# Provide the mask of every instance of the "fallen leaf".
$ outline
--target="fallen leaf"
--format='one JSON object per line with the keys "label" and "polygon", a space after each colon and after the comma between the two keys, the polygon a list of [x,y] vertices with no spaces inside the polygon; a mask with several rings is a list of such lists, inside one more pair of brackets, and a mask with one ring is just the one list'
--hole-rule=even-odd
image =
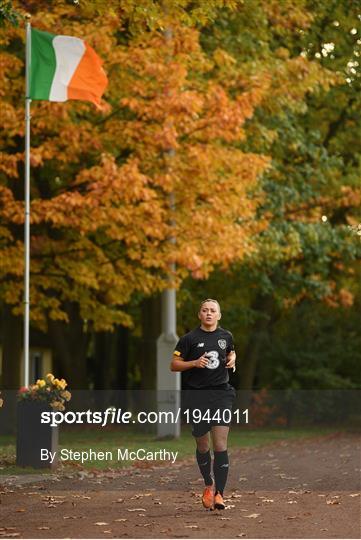
{"label": "fallen leaf", "polygon": [[199,528],[198,525],[185,525],[185,529],[186,528],[198,529]]}
{"label": "fallen leaf", "polygon": [[353,493],[355,494],[351,494],[348,496],[352,497],[356,497],[360,496],[360,493]]}
{"label": "fallen leaf", "polygon": [[97,522],[93,524],[96,524],[94,525],[100,526],[104,526],[110,524],[106,522]]}
{"label": "fallen leaf", "polygon": [[247,515],[246,515],[243,517],[250,518],[256,518],[261,514],[255,513]]}
{"label": "fallen leaf", "polygon": [[132,512],[146,512],[146,509],[140,508],[135,508],[133,509],[127,509],[127,511]]}

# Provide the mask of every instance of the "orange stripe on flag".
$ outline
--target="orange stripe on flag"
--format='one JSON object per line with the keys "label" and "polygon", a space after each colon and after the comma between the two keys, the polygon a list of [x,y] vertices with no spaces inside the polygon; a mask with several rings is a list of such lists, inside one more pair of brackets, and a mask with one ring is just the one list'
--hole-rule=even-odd
{"label": "orange stripe on flag", "polygon": [[102,67],[102,60],[89,45],[85,43],[86,48],[83,56],[68,86],[68,99],[88,100],[99,106],[102,95],[107,87],[108,81],[107,77]]}

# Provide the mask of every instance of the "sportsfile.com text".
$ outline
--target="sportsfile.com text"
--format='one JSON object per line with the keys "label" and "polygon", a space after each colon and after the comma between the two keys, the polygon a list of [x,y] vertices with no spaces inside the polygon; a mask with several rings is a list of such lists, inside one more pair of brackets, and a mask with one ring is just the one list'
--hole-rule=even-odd
{"label": "sportsfile.com text", "polygon": [[249,419],[248,408],[243,411],[227,409],[204,410],[198,409],[187,409],[183,410],[179,408],[174,411],[141,411],[135,414],[129,411],[124,411],[121,409],[111,408],[104,411],[70,411],[66,412],[58,411],[43,411],[41,414],[41,424],[49,424],[54,427],[63,423],[70,424],[99,424],[102,428],[108,424],[159,424],[168,424],[177,423],[182,420],[187,423],[194,424],[204,421],[222,422],[249,423]]}

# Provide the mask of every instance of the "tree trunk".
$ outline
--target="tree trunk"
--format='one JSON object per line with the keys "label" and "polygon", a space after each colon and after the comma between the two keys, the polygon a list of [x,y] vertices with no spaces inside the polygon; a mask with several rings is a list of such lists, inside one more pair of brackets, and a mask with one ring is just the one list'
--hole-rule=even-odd
{"label": "tree trunk", "polygon": [[94,334],[94,370],[93,374],[94,384],[94,389],[99,394],[96,398],[96,402],[100,407],[115,406],[124,410],[127,406],[127,399],[128,375],[127,371],[128,363],[129,329],[119,326],[112,332],[98,332]]}
{"label": "tree trunk", "polygon": [[118,407],[125,409],[128,407],[128,371],[129,349],[129,329],[124,327],[118,327],[116,332],[117,348],[117,374],[116,385],[118,392]]}
{"label": "tree trunk", "polygon": [[23,323],[22,318],[13,315],[11,306],[5,304],[3,305],[2,328],[2,382],[2,387],[7,390],[18,390],[21,384],[21,379],[20,366],[23,343]]}
{"label": "tree trunk", "polygon": [[244,409],[248,407],[254,383],[260,352],[267,336],[269,326],[271,322],[274,306],[274,302],[272,296],[258,295],[252,305],[252,309],[259,313],[250,330],[249,335],[249,339],[244,351],[239,370],[240,389],[242,393],[240,406]]}
{"label": "tree trunk", "polygon": [[[161,332],[161,297],[160,295],[143,300],[141,308],[142,338],[141,339],[137,361],[141,375],[140,387],[135,396],[136,400],[135,404],[137,409],[147,411],[157,410],[156,381],[157,357],[157,340]],[[142,428],[143,431],[154,432],[154,426],[145,424]]]}
{"label": "tree trunk", "polygon": [[148,390],[155,390],[156,388],[157,345],[157,340],[161,333],[161,295],[145,299],[142,304],[142,336],[140,356],[141,388]]}
{"label": "tree trunk", "polygon": [[54,349],[55,362],[59,367],[60,373],[55,374],[58,378],[63,377],[67,380],[70,389],[77,390],[84,390],[88,388],[86,359],[89,340],[89,335],[84,330],[84,321],[80,318],[78,306],[75,304],[69,304],[66,310],[69,317],[69,323],[65,323],[60,321],[49,321],[49,334],[51,338]]}
{"label": "tree trunk", "polygon": [[21,385],[21,376],[20,367],[23,338],[23,326],[21,317],[17,317],[12,314],[11,306],[3,303],[2,316],[2,322],[1,326],[2,332],[1,340],[2,346],[2,369],[1,384],[2,394],[1,396],[4,400],[4,410],[0,420],[0,432],[3,434],[14,434],[16,426],[16,400],[17,402],[16,392]]}

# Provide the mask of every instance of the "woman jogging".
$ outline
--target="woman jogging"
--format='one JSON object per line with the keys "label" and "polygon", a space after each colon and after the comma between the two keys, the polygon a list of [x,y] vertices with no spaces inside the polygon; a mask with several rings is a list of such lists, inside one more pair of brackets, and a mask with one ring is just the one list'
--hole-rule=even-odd
{"label": "woman jogging", "polygon": [[[232,407],[235,396],[235,390],[229,383],[228,368],[235,368],[236,355],[234,349],[232,334],[218,325],[221,315],[220,306],[217,300],[207,299],[202,302],[198,314],[201,324],[195,329],[181,337],[176,346],[171,364],[171,371],[182,371],[183,405],[183,413],[186,419],[192,426],[192,433],[196,441],[196,459],[205,484],[202,500],[203,506],[208,509],[225,509],[223,494],[228,476],[229,464],[227,448],[227,441],[232,412]],[[214,459],[213,464],[213,470],[214,482],[211,475],[211,460],[209,431],[212,439]]]}

